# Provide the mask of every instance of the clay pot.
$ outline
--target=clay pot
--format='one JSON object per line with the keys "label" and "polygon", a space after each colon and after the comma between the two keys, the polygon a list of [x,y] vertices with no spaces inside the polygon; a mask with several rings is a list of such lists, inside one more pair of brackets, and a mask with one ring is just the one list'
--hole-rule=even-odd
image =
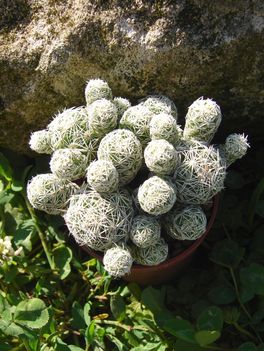
{"label": "clay pot", "polygon": [[[218,196],[214,196],[213,203],[210,218],[205,232],[200,238],[195,241],[186,249],[177,255],[168,259],[160,264],[155,266],[146,266],[135,264],[133,264],[130,274],[123,277],[123,279],[129,282],[134,282],[138,284],[143,286],[148,285],[155,285],[169,282],[185,267],[189,264],[198,248],[202,243],[205,239],[209,233],[215,220],[218,208],[219,198]],[[85,251],[89,253],[91,256],[96,258],[101,261],[103,260],[103,256],[99,253],[94,251],[88,247],[82,247]]]}

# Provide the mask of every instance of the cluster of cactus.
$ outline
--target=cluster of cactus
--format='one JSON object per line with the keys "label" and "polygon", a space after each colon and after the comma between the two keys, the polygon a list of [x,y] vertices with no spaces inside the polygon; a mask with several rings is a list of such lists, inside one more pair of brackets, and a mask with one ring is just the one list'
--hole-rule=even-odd
{"label": "cluster of cactus", "polygon": [[231,134],[223,145],[209,145],[222,119],[220,108],[213,100],[200,98],[189,107],[184,130],[177,122],[178,111],[175,105],[168,97],[157,95],[149,96],[133,107],[126,98],[114,97],[108,83],[99,79],[93,79],[88,82],[85,89],[86,106],[67,109],[57,114],[45,130],[35,132],[31,135],[30,148],[39,153],[52,154],[50,162],[51,173],[34,176],[28,184],[27,190],[28,198],[33,207],[51,214],[59,214],[63,216],[70,232],[78,244],[88,246],[92,249],[104,253],[103,262],[106,270],[114,277],[120,277],[129,273],[133,263],[144,265],[157,265],[168,259],[169,247],[165,236],[178,240],[197,240],[205,231],[208,222],[203,208],[223,187],[227,169],[235,160],[244,156],[249,146],[245,135]]}

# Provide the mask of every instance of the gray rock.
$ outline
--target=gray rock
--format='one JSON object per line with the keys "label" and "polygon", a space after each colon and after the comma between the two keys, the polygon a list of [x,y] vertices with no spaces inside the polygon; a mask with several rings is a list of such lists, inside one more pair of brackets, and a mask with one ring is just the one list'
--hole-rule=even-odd
{"label": "gray rock", "polygon": [[264,4],[262,0],[223,0],[219,1],[197,0],[146,1],[140,0],[99,0],[95,1],[79,0],[0,0],[0,145],[22,152],[28,152],[27,144],[30,132],[44,127],[56,112],[66,107],[84,105],[84,91],[85,83],[88,79],[98,77],[107,80],[116,96],[128,97],[134,101],[148,94],[161,93],[173,98],[183,118],[188,107],[199,96],[211,97],[219,103],[222,108],[224,118],[222,130],[226,131],[241,130],[257,135],[263,131],[263,111],[264,89],[263,81],[264,51],[263,31],[264,27]]}

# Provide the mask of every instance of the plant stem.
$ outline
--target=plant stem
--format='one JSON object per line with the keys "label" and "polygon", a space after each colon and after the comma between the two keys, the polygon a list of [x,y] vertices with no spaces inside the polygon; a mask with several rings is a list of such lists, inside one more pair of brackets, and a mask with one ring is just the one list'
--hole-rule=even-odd
{"label": "plant stem", "polygon": [[33,220],[37,231],[43,248],[47,258],[48,262],[52,271],[53,270],[55,269],[54,263],[50,254],[48,247],[46,243],[44,234],[39,226],[37,218],[33,209],[29,203],[26,197],[24,195],[24,197],[28,211],[32,219]]}
{"label": "plant stem", "polygon": [[251,328],[254,332],[256,334],[257,338],[243,328],[238,325],[239,324],[236,325],[234,324],[236,328],[239,327],[239,331],[248,336],[253,340],[258,342],[259,340],[262,344],[262,339],[259,334],[255,329],[252,324],[252,317],[241,300],[237,282],[236,279],[234,269],[231,267],[229,267],[229,269],[233,282],[234,285],[237,298],[238,301],[241,308],[244,312],[248,318],[250,323],[249,324]]}

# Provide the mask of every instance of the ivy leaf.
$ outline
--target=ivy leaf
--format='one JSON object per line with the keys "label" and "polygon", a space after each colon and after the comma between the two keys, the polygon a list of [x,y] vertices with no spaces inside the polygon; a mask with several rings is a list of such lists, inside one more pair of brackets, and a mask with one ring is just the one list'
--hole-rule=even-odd
{"label": "ivy leaf", "polygon": [[15,310],[14,317],[15,322],[17,322],[21,325],[23,325],[33,329],[37,329],[41,328],[47,324],[49,319],[49,314],[47,308],[42,300],[38,298],[31,298],[33,299],[28,299],[21,302],[17,305]]}
{"label": "ivy leaf", "polygon": [[232,240],[226,239],[217,243],[216,243],[210,255],[210,259],[214,262],[225,267],[230,268],[235,268],[240,262],[243,257],[245,251],[244,248],[239,247],[239,245],[235,242]]}
{"label": "ivy leaf", "polygon": [[72,259],[72,253],[71,249],[63,245],[61,245],[53,250],[53,256],[54,262],[56,267],[59,271],[60,278],[63,280],[64,279],[69,275],[71,271],[71,267],[70,263]]}
{"label": "ivy leaf", "polygon": [[235,292],[233,288],[226,285],[220,285],[211,289],[208,294],[208,297],[212,303],[219,305],[224,305],[229,304],[235,301],[236,297],[236,296]]}
{"label": "ivy leaf", "polygon": [[120,321],[121,321],[125,318],[126,312],[126,306],[124,300],[120,295],[121,294],[114,294],[116,295],[112,295],[110,301],[110,307],[113,314],[114,318]]}
{"label": "ivy leaf", "polygon": [[198,318],[197,323],[197,328],[200,330],[217,331],[221,331],[223,326],[223,314],[221,309],[215,306],[211,306],[206,309],[202,312]]}
{"label": "ivy leaf", "polygon": [[246,342],[239,346],[238,351],[257,351],[257,348],[254,343],[250,342]]}
{"label": "ivy leaf", "polygon": [[247,287],[247,286],[251,288],[256,294],[260,295],[264,294],[264,266],[256,263],[251,263],[248,267],[242,268],[240,271],[240,280],[243,285]]}
{"label": "ivy leaf", "polygon": [[217,340],[221,335],[222,334],[218,331],[213,331],[203,330],[195,333],[195,338],[199,345],[203,347],[211,344]]}

